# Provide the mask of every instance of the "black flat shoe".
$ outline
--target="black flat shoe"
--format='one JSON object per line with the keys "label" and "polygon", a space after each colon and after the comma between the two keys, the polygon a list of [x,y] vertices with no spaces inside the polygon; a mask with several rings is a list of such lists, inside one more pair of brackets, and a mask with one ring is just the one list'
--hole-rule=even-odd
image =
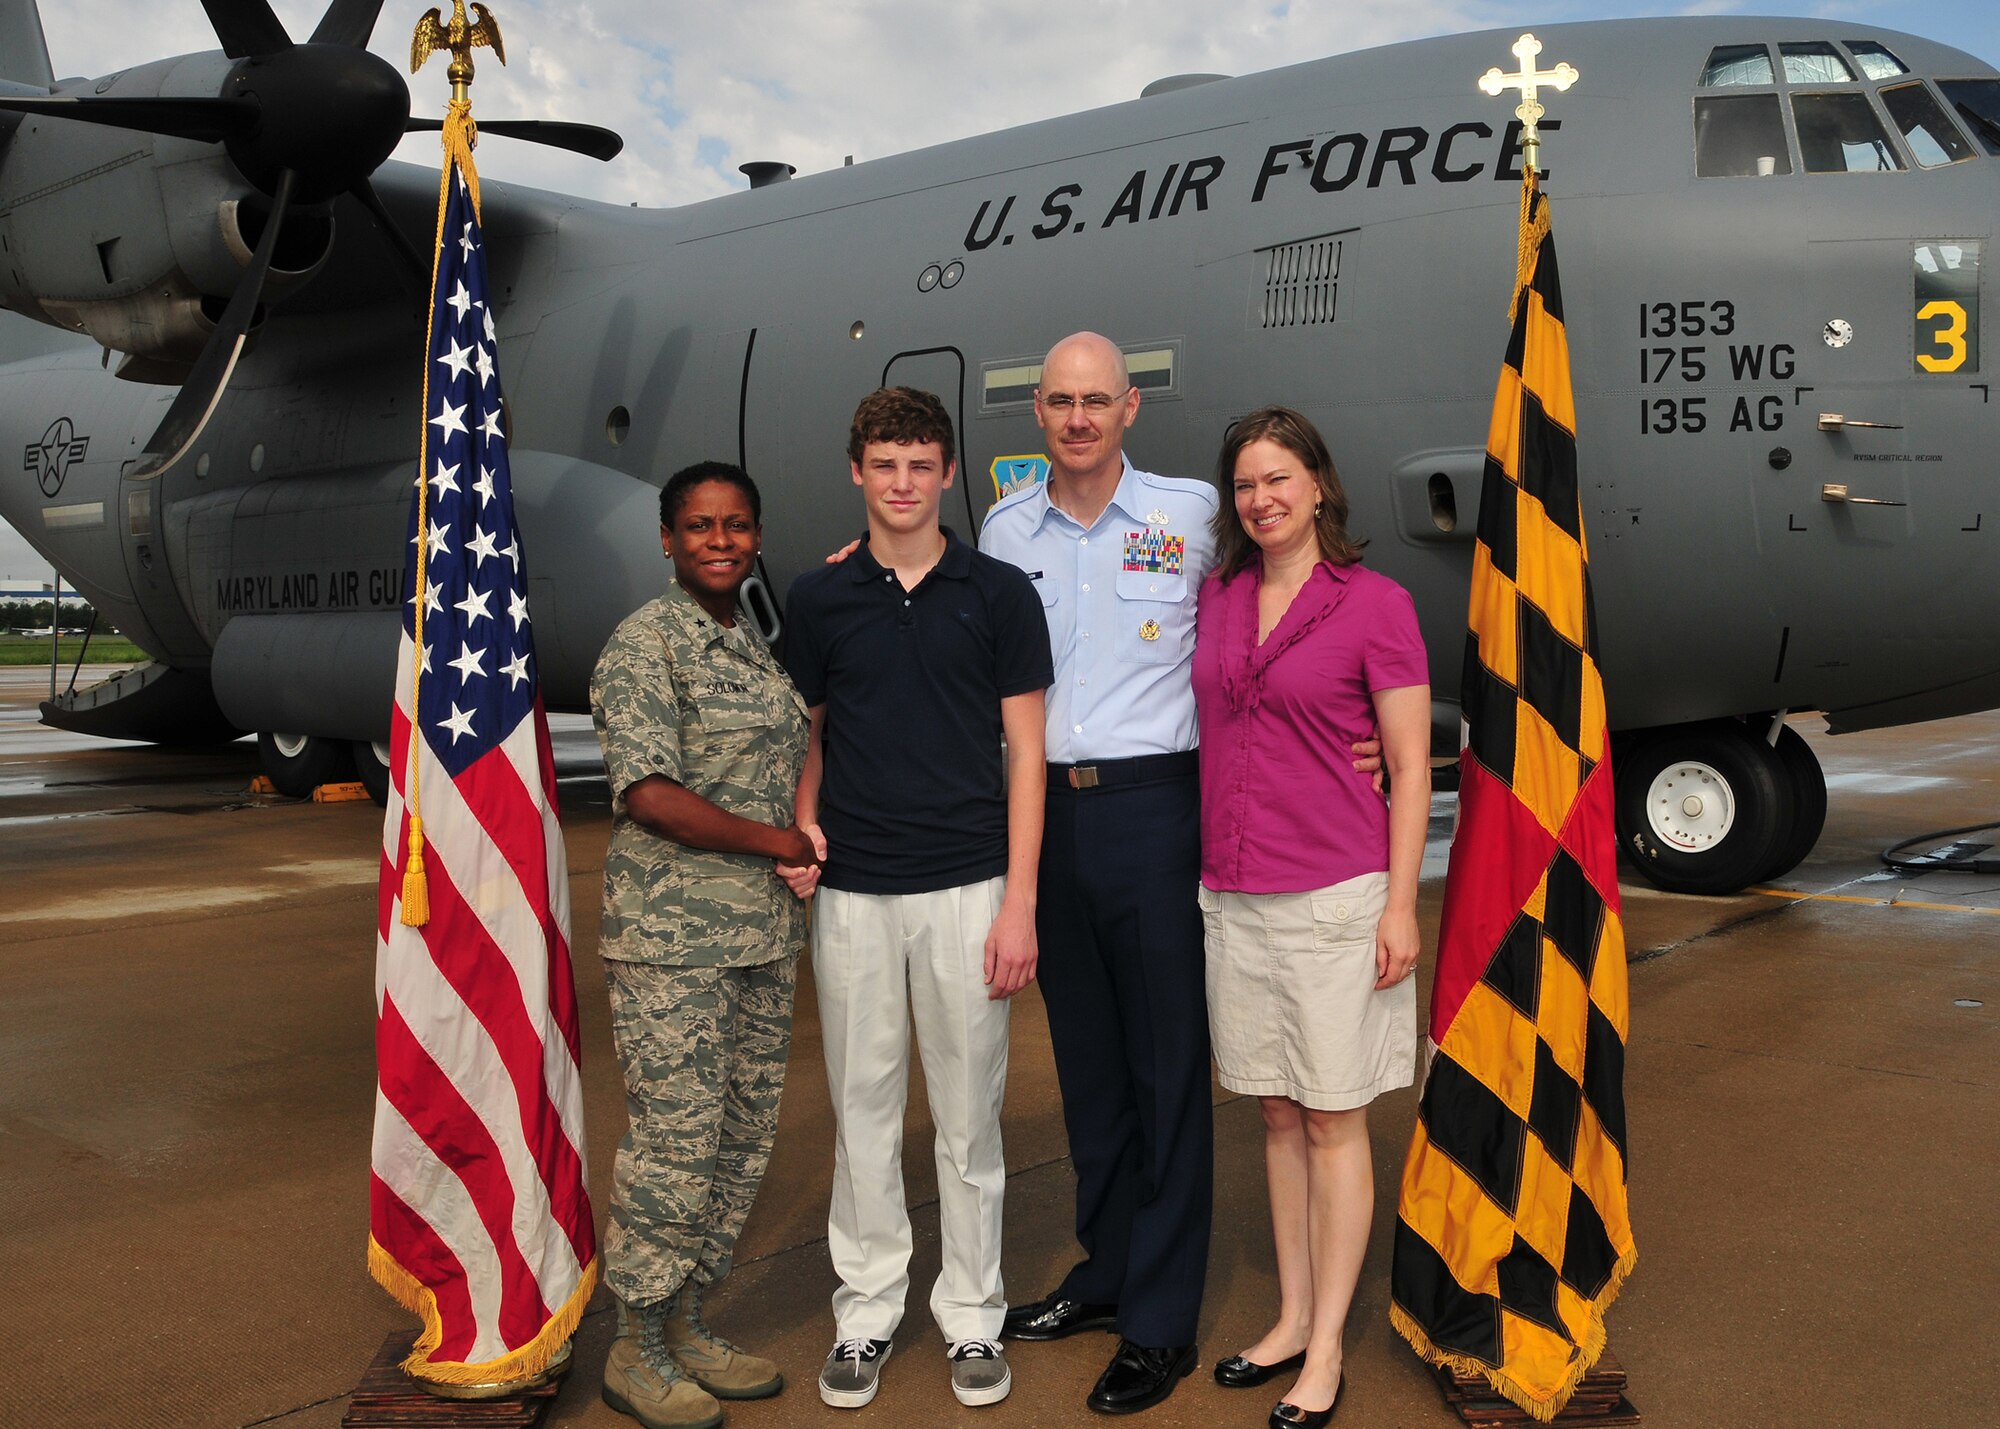
{"label": "black flat shoe", "polygon": [[1326,1429],[1339,1405],[1344,1388],[1344,1371],[1330,1405],[1325,1410],[1307,1410],[1282,1400],[1273,1410],[1268,1420],[1268,1429]]}
{"label": "black flat shoe", "polygon": [[1117,1351],[1085,1402],[1090,1410],[1106,1414],[1125,1414],[1147,1409],[1166,1399],[1180,1381],[1194,1369],[1197,1359],[1196,1345],[1160,1348],[1140,1346],[1122,1338]]}
{"label": "black flat shoe", "polygon": [[1229,1388],[1246,1388],[1259,1386],[1283,1372],[1301,1367],[1304,1362],[1304,1350],[1273,1364],[1260,1364],[1236,1354],[1217,1362],[1213,1372],[1216,1383]]}
{"label": "black flat shoe", "polygon": [[1001,1339],[1028,1341],[1044,1341],[1060,1339],[1085,1330],[1110,1328],[1116,1323],[1117,1305],[1078,1302],[1053,1293],[1040,1300],[1009,1308],[1005,1313],[1000,1334]]}

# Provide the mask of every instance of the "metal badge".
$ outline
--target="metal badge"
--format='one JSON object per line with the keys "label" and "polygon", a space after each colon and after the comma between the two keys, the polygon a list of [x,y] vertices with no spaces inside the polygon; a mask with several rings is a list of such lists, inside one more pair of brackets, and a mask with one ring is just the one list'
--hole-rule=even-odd
{"label": "metal badge", "polygon": [[1169,514],[1159,508],[1155,508],[1145,516],[1145,522],[1150,526],[1164,527],[1170,524]]}
{"label": "metal badge", "polygon": [[1158,622],[1152,619],[1148,619],[1140,626],[1139,635],[1142,640],[1150,642],[1158,640],[1161,634],[1161,628]]}

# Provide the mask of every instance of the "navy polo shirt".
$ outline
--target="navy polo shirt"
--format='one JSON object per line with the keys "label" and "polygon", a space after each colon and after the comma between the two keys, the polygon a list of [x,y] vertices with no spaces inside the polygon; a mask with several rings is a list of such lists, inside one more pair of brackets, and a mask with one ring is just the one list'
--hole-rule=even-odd
{"label": "navy polo shirt", "polygon": [[844,891],[874,894],[921,893],[979,882],[1007,872],[1007,824],[1000,701],[1046,687],[1053,678],[1050,644],[1041,604],[1026,574],[963,543],[947,528],[944,555],[912,592],[862,544],[845,562],[808,571],[792,584],[785,609],[785,664],[809,706],[825,705],[819,820],[830,848],[821,883]]}

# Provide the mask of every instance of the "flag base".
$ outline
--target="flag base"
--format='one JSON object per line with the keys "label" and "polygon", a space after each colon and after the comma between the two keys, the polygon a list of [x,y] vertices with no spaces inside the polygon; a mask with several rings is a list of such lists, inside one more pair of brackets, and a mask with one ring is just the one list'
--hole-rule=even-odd
{"label": "flag base", "polygon": [[400,1367],[413,1351],[418,1331],[410,1329],[390,1333],[354,1391],[341,1422],[344,1429],[386,1429],[390,1426],[458,1425],[503,1426],[507,1429],[530,1429],[540,1424],[558,1394],[560,1377],[571,1361],[567,1343],[543,1373],[531,1379],[500,1385],[439,1385],[413,1378]]}
{"label": "flag base", "polygon": [[[1642,1424],[1639,1412],[1626,1397],[1626,1373],[1607,1346],[1590,1372],[1585,1375],[1562,1410],[1545,1422],[1574,1429],[1594,1429],[1598,1426],[1634,1426]],[[1445,1401],[1470,1429],[1498,1429],[1538,1423],[1526,1410],[1499,1395],[1484,1375],[1437,1365],[1433,1370]]]}

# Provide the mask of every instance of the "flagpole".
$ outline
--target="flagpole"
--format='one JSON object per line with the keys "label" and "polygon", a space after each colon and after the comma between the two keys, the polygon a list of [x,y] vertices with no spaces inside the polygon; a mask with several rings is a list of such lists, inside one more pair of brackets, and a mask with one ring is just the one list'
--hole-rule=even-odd
{"label": "flagpole", "polygon": [[1489,71],[1478,83],[1488,95],[1519,88],[1523,170],[1508,348],[1493,399],[1468,600],[1468,637],[1460,699],[1468,731],[1433,981],[1428,1042],[1432,1053],[1400,1186],[1392,1274],[1391,1324],[1440,1373],[1448,1399],[1468,1421],[1496,1393],[1541,1422],[1623,1406],[1623,1373],[1604,1359],[1604,1314],[1637,1261],[1626,1199],[1627,1131],[1622,1077],[1630,1007],[1618,889],[1608,731],[1594,627],[1577,468],[1577,418],[1548,199],[1539,189],[1539,88],[1566,90],[1580,77],[1570,64],[1538,70],[1539,40],[1524,34],[1513,47],[1521,72]]}
{"label": "flagpole", "polygon": [[[499,1399],[537,1391],[569,1366],[570,1342],[599,1277],[595,1222],[589,1201],[581,1091],[581,1043],[569,950],[567,870],[535,663],[524,554],[516,525],[475,168],[470,49],[484,44],[503,60],[497,24],[484,6],[455,0],[449,22],[429,11],[412,36],[412,71],[437,49],[451,53],[426,335],[408,603],[392,724],[393,784],[385,816],[382,918],[377,931],[377,1107],[371,1160],[368,1265],[372,1276],[423,1325],[396,1353],[408,1378],[442,1399]],[[431,669],[428,634],[458,656]],[[419,808],[435,805],[428,830]]]}

